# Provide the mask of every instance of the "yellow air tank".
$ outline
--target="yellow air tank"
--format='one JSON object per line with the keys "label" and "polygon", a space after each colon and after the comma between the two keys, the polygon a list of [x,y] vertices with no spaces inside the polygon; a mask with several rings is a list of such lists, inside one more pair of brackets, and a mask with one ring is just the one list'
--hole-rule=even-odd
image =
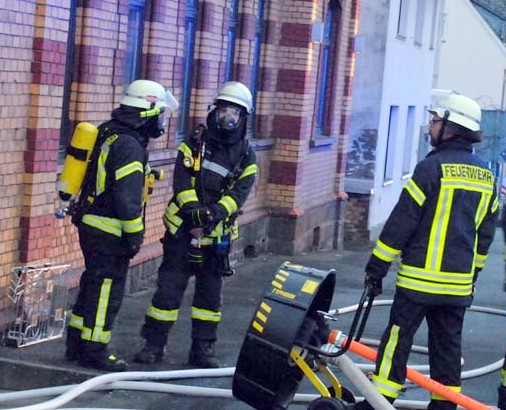
{"label": "yellow air tank", "polygon": [[57,187],[60,199],[64,201],[70,200],[72,196],[77,195],[81,188],[89,161],[98,135],[98,128],[94,125],[88,122],[81,122],[77,124],[70,144],[67,149],[67,153],[64,164],[62,173],[58,182]]}

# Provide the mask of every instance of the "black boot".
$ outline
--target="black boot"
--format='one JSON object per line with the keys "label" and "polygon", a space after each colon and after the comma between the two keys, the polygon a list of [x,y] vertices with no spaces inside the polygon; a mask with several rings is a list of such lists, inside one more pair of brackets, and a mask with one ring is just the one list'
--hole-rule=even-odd
{"label": "black boot", "polygon": [[196,367],[203,368],[219,368],[220,364],[215,358],[215,341],[211,340],[199,339],[195,339],[192,341],[192,345],[189,357],[189,364]]}
{"label": "black boot", "polygon": [[69,326],[67,328],[66,340],[66,344],[65,359],[68,361],[74,361],[78,360],[81,353],[81,329]]}
{"label": "black boot", "polygon": [[84,353],[79,356],[78,363],[81,366],[109,372],[121,372],[127,370],[127,363],[123,359],[119,359],[112,354],[105,355],[100,357],[87,358]]}
{"label": "black boot", "polygon": [[162,362],[165,352],[165,346],[158,346],[146,344],[142,350],[137,353],[134,360],[138,363],[150,364]]}
{"label": "black boot", "polygon": [[506,410],[506,386],[500,386],[498,389],[498,403],[497,407],[501,410]]}

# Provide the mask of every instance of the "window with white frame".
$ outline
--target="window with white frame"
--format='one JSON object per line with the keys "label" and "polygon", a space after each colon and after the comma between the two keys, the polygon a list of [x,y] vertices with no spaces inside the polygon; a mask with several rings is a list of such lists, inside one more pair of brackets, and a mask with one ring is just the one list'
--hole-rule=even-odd
{"label": "window with white frame", "polygon": [[394,176],[395,158],[395,148],[397,136],[398,124],[399,106],[390,106],[389,124],[387,138],[387,143],[385,157],[384,182],[385,183],[393,180]]}
{"label": "window with white frame", "polygon": [[415,106],[408,106],[406,121],[406,125],[404,141],[404,152],[402,172],[403,177],[411,173],[411,166],[412,150],[414,135],[414,131],[415,115],[416,111]]}

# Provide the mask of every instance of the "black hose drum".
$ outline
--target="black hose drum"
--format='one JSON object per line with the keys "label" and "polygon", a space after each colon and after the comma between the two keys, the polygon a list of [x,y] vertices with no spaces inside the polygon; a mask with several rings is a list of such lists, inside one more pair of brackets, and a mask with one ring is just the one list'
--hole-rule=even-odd
{"label": "black hose drum", "polygon": [[291,402],[304,373],[290,360],[290,352],[295,342],[304,337],[303,322],[305,328],[309,318],[316,323],[318,316],[318,311],[329,312],[335,285],[335,270],[324,271],[286,262],[285,261],[278,269],[266,289],[250,323],[239,355],[233,380],[233,396],[257,409],[265,410],[276,409],[286,409]]}

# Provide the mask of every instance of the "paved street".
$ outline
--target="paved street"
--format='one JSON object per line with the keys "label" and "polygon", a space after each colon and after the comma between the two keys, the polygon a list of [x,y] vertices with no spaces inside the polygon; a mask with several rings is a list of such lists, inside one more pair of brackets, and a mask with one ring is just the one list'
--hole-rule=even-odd
{"label": "paved street", "polygon": [[[171,384],[229,390],[223,393],[230,395],[233,372],[248,326],[266,288],[278,268],[285,260],[321,270],[336,269],[336,283],[331,309],[339,309],[356,304],[362,294],[363,270],[371,249],[360,247],[341,251],[313,253],[294,257],[271,255],[261,255],[253,259],[247,259],[238,267],[235,275],[226,280],[223,318],[219,333],[218,356],[229,375],[222,377],[204,377],[165,381],[163,385]],[[497,309],[499,315],[470,310],[466,316],[464,331],[464,372],[472,370],[482,371],[484,367],[500,360],[506,348],[504,318],[501,313],[506,307],[506,294],[502,289],[504,273],[502,251],[502,234],[498,229],[488,262],[480,277],[474,307]],[[5,391],[22,390],[79,383],[103,373],[86,370],[64,361],[64,339],[60,338],[21,348],[0,346],[0,390]],[[129,371],[135,372],[170,371],[185,370],[190,341],[190,329],[189,308],[192,294],[190,286],[177,322],[169,336],[168,355],[162,364],[142,365],[133,362],[133,357],[142,344],[139,334],[144,314],[154,290],[148,289],[125,297],[113,334],[111,350],[131,363]],[[233,398],[211,397],[208,392],[194,396],[195,388],[189,393],[177,394],[146,391],[154,384],[142,385],[135,383],[129,386],[139,390],[118,389],[84,393],[58,408],[103,408],[157,410],[175,408],[179,410],[192,409],[223,409],[246,410],[252,407]],[[496,391],[499,381],[499,370],[463,380],[463,393],[488,405],[496,405]],[[378,340],[386,324],[389,310],[387,306],[374,306],[365,330],[364,338]],[[43,402],[55,396],[50,396],[4,402],[4,395],[0,393],[0,408],[14,408]],[[408,383],[401,400],[428,401],[428,392]],[[377,300],[389,300],[393,295],[395,276],[393,270],[384,281],[384,292]],[[329,326],[348,332],[354,313],[339,315],[338,322],[331,322]],[[296,392],[315,395],[318,391],[304,378]],[[427,364],[426,355],[412,352],[410,365]],[[339,369],[333,369],[342,384],[360,396]],[[415,345],[426,346],[426,330],[423,325],[416,337]],[[308,408],[306,403],[294,403],[289,408],[295,410]],[[353,362],[366,364],[365,360],[349,354]],[[148,373],[138,374],[131,380],[142,380]],[[40,404],[37,409],[50,408]]]}

